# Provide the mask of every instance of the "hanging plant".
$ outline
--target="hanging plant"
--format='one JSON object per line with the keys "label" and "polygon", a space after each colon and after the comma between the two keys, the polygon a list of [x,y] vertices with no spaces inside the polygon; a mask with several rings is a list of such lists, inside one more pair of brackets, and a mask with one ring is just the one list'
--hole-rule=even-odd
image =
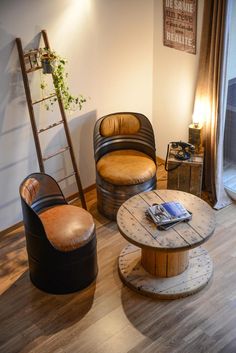
{"label": "hanging plant", "polygon": [[56,56],[51,52],[47,49],[44,49],[44,51],[40,51],[41,53],[40,59],[41,61],[43,72],[43,74],[51,74],[53,71],[54,61],[56,60]]}
{"label": "hanging plant", "polygon": [[[42,65],[43,75],[49,73],[53,75],[53,80],[56,94],[60,97],[63,103],[65,110],[74,111],[78,109],[81,110],[83,105],[87,100],[81,95],[77,97],[73,96],[70,92],[67,80],[68,78],[68,74],[65,69],[65,67],[67,60],[58,55],[55,51],[46,48],[39,50],[39,57]],[[46,81],[41,74],[41,82],[40,86],[42,93],[43,99],[47,95],[46,93],[47,85]],[[48,110],[53,109],[53,104],[57,101],[57,97],[54,97],[49,100],[49,105],[47,102],[44,107]]]}

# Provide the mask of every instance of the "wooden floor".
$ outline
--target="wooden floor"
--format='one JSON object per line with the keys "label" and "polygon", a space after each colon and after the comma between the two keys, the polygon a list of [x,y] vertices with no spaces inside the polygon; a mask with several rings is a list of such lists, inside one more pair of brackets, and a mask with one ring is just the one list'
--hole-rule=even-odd
{"label": "wooden floor", "polygon": [[[117,271],[117,258],[121,250],[127,243],[119,233],[115,222],[111,222],[99,215],[96,209],[96,195],[94,190],[86,194],[89,210],[93,214],[97,227],[99,272],[96,282],[87,289],[77,293],[66,295],[49,295],[35,288],[29,280],[24,234],[21,228],[0,237],[0,338],[0,353],[27,352],[43,352],[118,353],[127,352],[138,353],[143,352],[164,353],[199,353],[236,352],[236,204],[216,212],[217,228],[212,238],[204,244],[214,260],[214,274],[211,283],[200,292],[187,298],[170,301],[161,301],[142,296],[125,287],[120,280]],[[159,188],[165,187],[165,181],[158,183]]]}

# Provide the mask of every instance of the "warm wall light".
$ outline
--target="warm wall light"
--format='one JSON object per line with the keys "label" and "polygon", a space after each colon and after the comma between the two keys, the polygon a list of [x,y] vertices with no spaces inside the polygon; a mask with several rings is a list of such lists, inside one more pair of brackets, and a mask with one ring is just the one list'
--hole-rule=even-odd
{"label": "warm wall light", "polygon": [[211,116],[211,112],[209,99],[207,96],[203,96],[201,97],[197,97],[195,101],[194,110],[192,118],[192,121],[195,127],[202,126]]}
{"label": "warm wall light", "polygon": [[66,6],[60,16],[58,16],[57,20],[54,24],[55,37],[61,39],[67,36],[67,40],[63,42],[63,47],[65,50],[66,45],[70,45],[74,40],[73,36],[76,32],[77,36],[79,31],[83,29],[83,25],[91,11],[91,0],[71,0],[66,2]]}
{"label": "warm wall light", "polygon": [[195,112],[192,116],[192,122],[195,128],[199,127],[200,123],[200,118],[199,117]]}

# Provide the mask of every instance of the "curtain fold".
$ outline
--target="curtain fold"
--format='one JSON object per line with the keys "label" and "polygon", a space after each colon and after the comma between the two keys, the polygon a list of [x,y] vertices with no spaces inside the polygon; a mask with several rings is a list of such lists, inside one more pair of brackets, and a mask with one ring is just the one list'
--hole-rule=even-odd
{"label": "curtain fold", "polygon": [[225,61],[224,59],[226,47],[226,29],[228,9],[228,0],[206,0],[204,6],[204,10],[202,32],[200,52],[198,77],[197,82],[194,106],[194,114],[198,115],[201,119],[205,121],[204,132],[205,162],[204,160],[204,188],[211,194],[212,202],[217,205],[220,188],[220,193],[224,193],[224,203],[226,204],[230,202],[222,187],[223,185],[223,180],[218,173],[223,174],[223,145],[224,123],[222,126],[222,118],[223,114],[222,105],[222,97],[221,95],[222,89],[225,85]]}
{"label": "curtain fold", "polygon": [[217,120],[217,137],[216,160],[216,173],[215,177],[216,189],[216,202],[213,208],[220,209],[232,203],[232,201],[229,197],[225,191],[223,178],[224,152],[224,135],[226,115],[227,102],[228,86],[228,80],[227,69],[228,63],[229,41],[229,33],[231,21],[232,5],[232,0],[227,0],[226,4],[224,33],[224,38],[222,51],[223,55],[221,63],[221,76],[220,85],[219,106],[219,110]]}

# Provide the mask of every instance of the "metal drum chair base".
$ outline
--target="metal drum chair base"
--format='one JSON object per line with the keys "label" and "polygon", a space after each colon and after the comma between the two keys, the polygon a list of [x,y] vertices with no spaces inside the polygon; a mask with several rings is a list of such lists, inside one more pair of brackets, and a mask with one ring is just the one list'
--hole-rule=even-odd
{"label": "metal drum chair base", "polygon": [[154,190],[156,187],[156,176],[146,182],[140,184],[134,185],[127,185],[123,186],[113,185],[100,179],[97,175],[97,182],[96,186],[97,192],[97,207],[99,212],[111,220],[116,220],[116,216],[119,208],[126,200],[135,195],[142,192]]}
{"label": "metal drum chair base", "polygon": [[[57,294],[63,294],[75,292],[85,288],[95,280],[98,272],[97,263],[96,240],[96,235],[86,245],[76,250],[70,252],[64,253],[52,248],[50,252],[43,258],[43,261],[38,261],[32,257],[29,251],[28,252],[29,266],[30,278],[33,284],[38,288],[48,293]],[[51,257],[45,257],[48,255]]]}

